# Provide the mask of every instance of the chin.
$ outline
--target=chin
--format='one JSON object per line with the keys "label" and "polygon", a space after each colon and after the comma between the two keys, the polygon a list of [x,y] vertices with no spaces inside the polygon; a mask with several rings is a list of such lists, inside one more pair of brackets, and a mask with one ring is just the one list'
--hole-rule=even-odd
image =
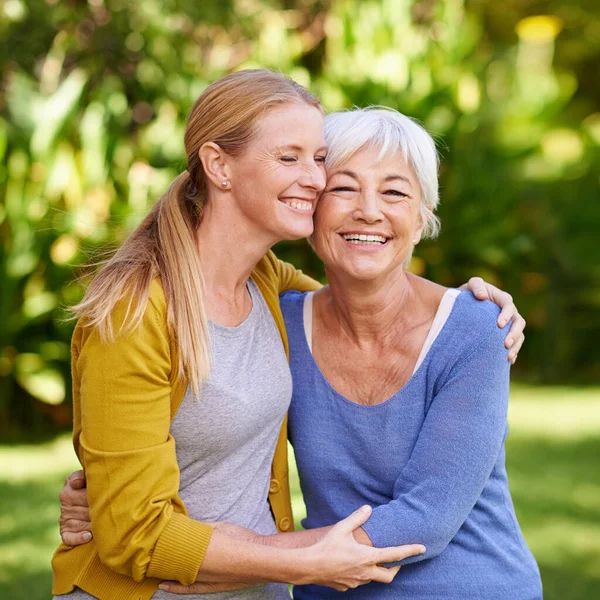
{"label": "chin", "polygon": [[282,237],[280,238],[283,240],[297,240],[309,237],[312,235],[314,229],[311,217],[303,223],[297,222],[280,228]]}
{"label": "chin", "polygon": [[355,264],[351,265],[345,265],[337,268],[346,276],[356,280],[365,282],[377,280],[384,276],[387,271],[380,266],[370,265],[358,265]]}

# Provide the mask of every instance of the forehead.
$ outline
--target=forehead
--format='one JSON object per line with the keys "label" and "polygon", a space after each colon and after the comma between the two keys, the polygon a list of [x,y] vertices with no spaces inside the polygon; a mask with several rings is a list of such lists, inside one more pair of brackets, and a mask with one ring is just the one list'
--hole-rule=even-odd
{"label": "forehead", "polygon": [[412,183],[416,183],[417,179],[413,169],[406,161],[401,150],[386,153],[382,157],[380,148],[371,145],[360,149],[343,162],[332,167],[328,167],[328,175],[332,177],[342,171],[352,171],[359,177],[378,177],[385,178],[391,175],[400,175],[409,179]]}
{"label": "forehead", "polygon": [[275,106],[269,110],[258,120],[254,140],[255,145],[268,146],[298,145],[305,146],[314,146],[318,147],[325,146],[324,131],[324,118],[320,110],[316,106],[300,103],[287,103]]}

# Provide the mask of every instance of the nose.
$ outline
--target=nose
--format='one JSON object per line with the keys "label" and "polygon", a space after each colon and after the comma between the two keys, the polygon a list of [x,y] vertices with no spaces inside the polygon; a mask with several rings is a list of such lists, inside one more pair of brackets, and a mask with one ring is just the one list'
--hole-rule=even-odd
{"label": "nose", "polygon": [[324,166],[315,162],[312,163],[307,165],[306,166],[303,173],[299,180],[299,184],[303,187],[308,188],[320,193],[324,190],[326,183],[326,178]]}
{"label": "nose", "polygon": [[362,190],[360,194],[358,194],[356,206],[352,215],[355,220],[370,223],[374,223],[382,220],[383,216],[381,210],[379,198],[377,193],[366,190]]}

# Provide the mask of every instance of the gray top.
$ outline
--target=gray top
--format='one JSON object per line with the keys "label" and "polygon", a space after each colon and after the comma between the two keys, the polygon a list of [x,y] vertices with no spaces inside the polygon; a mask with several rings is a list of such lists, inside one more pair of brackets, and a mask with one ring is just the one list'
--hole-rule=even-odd
{"label": "gray top", "polygon": [[[212,361],[210,376],[201,389],[200,400],[196,400],[189,388],[171,425],[171,433],[176,441],[177,459],[181,475],[179,494],[192,518],[202,521],[225,521],[246,527],[263,534],[271,534],[277,531],[268,502],[268,494],[273,456],[280,429],[291,400],[292,382],[284,347],[275,323],[257,286],[250,279],[248,286],[253,304],[250,315],[238,327],[227,327],[210,322]],[[286,584],[269,583],[231,592],[184,596],[190,600],[290,600]],[[182,596],[158,590],[152,600],[181,600]],[[77,590],[62,597],[69,600],[89,600],[92,596]]]}

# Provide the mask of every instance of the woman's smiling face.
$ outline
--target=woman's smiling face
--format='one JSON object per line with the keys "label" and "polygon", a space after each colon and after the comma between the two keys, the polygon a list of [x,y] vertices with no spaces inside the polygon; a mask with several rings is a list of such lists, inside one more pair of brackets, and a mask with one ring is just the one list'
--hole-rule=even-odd
{"label": "woman's smiling face", "polygon": [[327,149],[324,137],[323,115],[316,107],[301,103],[286,103],[269,110],[259,121],[256,134],[248,147],[241,156],[230,159],[232,200],[236,202],[249,226],[270,236],[272,243],[282,240],[299,239],[311,235],[313,228],[312,218],[320,195],[325,185],[325,160]]}
{"label": "woman's smiling face", "polygon": [[367,147],[358,151],[343,164],[328,170],[326,187],[319,202],[314,219],[315,230],[312,239],[315,250],[330,273],[367,281],[383,277],[402,266],[404,261],[410,254],[415,242],[420,239],[422,228],[420,213],[421,194],[418,180],[412,168],[405,162],[401,153],[396,152],[378,160],[379,148]]}

